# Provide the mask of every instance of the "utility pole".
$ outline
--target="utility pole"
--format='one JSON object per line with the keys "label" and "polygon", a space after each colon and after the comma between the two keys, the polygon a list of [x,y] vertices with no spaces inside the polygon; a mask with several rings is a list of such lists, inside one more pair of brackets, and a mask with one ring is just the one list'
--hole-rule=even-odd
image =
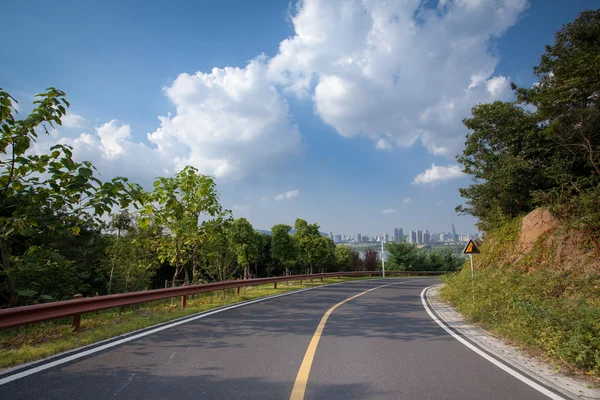
{"label": "utility pole", "polygon": [[384,279],[385,277],[385,264],[384,247],[384,241],[382,237],[381,241],[381,245],[382,259],[382,275]]}

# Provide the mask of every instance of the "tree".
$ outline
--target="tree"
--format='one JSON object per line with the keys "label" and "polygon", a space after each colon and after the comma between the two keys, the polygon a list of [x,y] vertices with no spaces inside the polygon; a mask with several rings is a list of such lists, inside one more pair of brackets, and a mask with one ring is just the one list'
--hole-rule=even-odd
{"label": "tree", "polygon": [[199,174],[194,167],[188,166],[171,178],[159,177],[154,181],[154,190],[143,195],[144,205],[141,210],[140,221],[142,227],[155,229],[164,228],[168,231],[154,242],[161,261],[168,260],[175,268],[173,279],[173,285],[183,270],[186,284],[190,282],[188,270],[184,266],[192,257],[193,249],[186,245],[192,236],[197,237],[202,235],[202,226],[200,226],[200,218],[204,216],[216,218],[222,215],[223,211],[221,207],[213,178],[205,175]]}
{"label": "tree", "polygon": [[378,259],[377,252],[374,250],[369,248],[365,250],[364,257],[364,266],[367,271],[373,271],[378,270]]}
{"label": "tree", "polygon": [[411,244],[403,240],[398,242],[385,244],[385,249],[388,253],[388,259],[389,263],[385,266],[391,270],[402,270],[400,271],[412,270],[415,263],[415,256],[418,251],[416,244]]}
{"label": "tree", "polygon": [[231,227],[233,220],[230,218],[223,218],[207,221],[203,223],[203,228],[206,234],[206,242],[200,262],[202,272],[213,281],[223,281],[232,279],[239,270],[239,265],[235,263],[236,258],[236,254],[231,245]]}
{"label": "tree", "polygon": [[361,271],[365,270],[364,265],[364,263],[360,256],[360,252],[353,250],[351,250],[351,254],[352,260],[350,268],[351,271]]}
{"label": "tree", "polygon": [[334,252],[335,256],[335,261],[340,271],[345,271],[349,270],[352,264],[352,253],[350,249],[346,246],[342,245],[337,245]]}
{"label": "tree", "polygon": [[479,218],[479,228],[485,231],[521,214],[531,211],[535,206],[533,193],[546,187],[548,183],[544,175],[544,170],[547,164],[547,142],[538,126],[534,116],[514,103],[505,103],[498,101],[491,104],[476,105],[472,110],[473,117],[462,120],[465,126],[472,131],[467,136],[464,152],[456,158],[464,167],[463,171],[473,177],[473,183],[467,188],[459,189],[461,196],[467,199],[466,206],[457,206],[457,212],[470,214]]}
{"label": "tree", "polygon": [[329,243],[331,239],[321,236],[318,223],[308,224],[304,219],[296,219],[294,226],[296,232],[294,236],[298,245],[298,256],[299,262],[308,268],[307,274],[314,274],[314,266],[325,265],[332,260],[332,250]]}
{"label": "tree", "polygon": [[589,232],[600,250],[600,210],[598,206],[600,197],[600,9],[584,11],[572,22],[565,25],[555,34],[554,45],[547,45],[539,64],[533,68],[540,82],[532,88],[519,88],[513,84],[518,101],[536,108],[536,117],[541,129],[549,142],[549,161],[546,173],[553,183],[537,196],[544,205],[550,206],[557,215],[574,222],[578,229],[583,228]]}
{"label": "tree", "polygon": [[271,257],[274,263],[283,266],[286,275],[290,275],[290,269],[296,264],[297,256],[297,249],[296,242],[293,237],[288,233],[293,229],[289,225],[281,224],[277,224],[272,227],[271,232]]}
{"label": "tree", "polygon": [[251,224],[244,218],[238,218],[232,223],[230,237],[232,247],[237,256],[238,262],[239,264],[244,266],[244,279],[250,279],[250,263],[254,261],[258,256],[258,247],[256,242],[257,237]]}
{"label": "tree", "polygon": [[57,232],[67,228],[77,235],[83,226],[102,225],[101,217],[115,206],[126,207],[133,201],[138,186],[129,184],[125,178],[115,178],[110,182],[102,182],[94,176],[95,169],[89,161],[74,162],[70,146],[58,145],[51,147],[49,154],[36,155],[30,152],[31,145],[38,136],[37,131],[41,129],[47,134],[49,129],[59,125],[69,106],[64,92],[50,87],[45,93],[37,94],[34,103],[36,107],[25,120],[16,120],[13,114],[17,113],[13,104],[16,100],[0,89],[0,152],[3,156],[0,160],[0,250],[1,264],[0,273],[6,278],[10,303],[15,306],[18,302],[18,293],[14,278],[16,272],[11,270],[12,247],[17,238],[31,238],[49,231]]}

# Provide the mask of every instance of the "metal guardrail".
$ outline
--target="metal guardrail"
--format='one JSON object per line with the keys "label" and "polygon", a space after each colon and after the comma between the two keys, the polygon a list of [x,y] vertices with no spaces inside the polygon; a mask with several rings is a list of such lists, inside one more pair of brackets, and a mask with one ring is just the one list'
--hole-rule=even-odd
{"label": "metal guardrail", "polygon": [[[261,285],[273,283],[276,289],[279,282],[310,280],[321,278],[349,276],[367,276],[381,275],[381,271],[353,271],[351,272],[341,272],[317,274],[297,275],[229,281],[185,286],[126,293],[84,298],[80,295],[74,295],[76,299],[0,310],[0,330],[60,318],[71,317],[73,329],[76,333],[80,328],[80,318],[81,314],[97,311],[177,297],[181,297],[181,309],[185,308],[187,296],[202,293],[220,290],[236,288],[238,294],[240,287]],[[424,272],[402,271],[386,271],[386,275],[441,275],[446,272],[430,271]]]}

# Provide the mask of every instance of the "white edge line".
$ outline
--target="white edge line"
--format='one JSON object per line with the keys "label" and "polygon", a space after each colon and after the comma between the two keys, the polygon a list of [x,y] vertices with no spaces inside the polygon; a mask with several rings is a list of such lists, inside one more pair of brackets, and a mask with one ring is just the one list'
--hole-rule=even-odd
{"label": "white edge line", "polygon": [[50,362],[16,373],[0,379],[0,386],[8,383],[45,370],[107,349],[161,331],[189,322],[199,319],[222,312],[252,304],[281,297],[300,293],[320,288],[354,282],[356,281],[348,281],[331,284],[316,286],[315,287],[298,290],[248,301],[206,312],[196,316],[186,317],[179,321],[168,324],[134,335],[118,340],[84,351]]}
{"label": "white edge line", "polygon": [[444,323],[440,321],[430,309],[425,300],[425,294],[429,289],[436,285],[432,285],[423,289],[421,293],[421,300],[425,309],[431,318],[443,329],[457,340],[470,349],[479,355],[498,367],[524,383],[552,399],[557,400],[565,400],[565,399],[528,378],[520,373],[497,360],[484,352],[464,339],[447,327]]}

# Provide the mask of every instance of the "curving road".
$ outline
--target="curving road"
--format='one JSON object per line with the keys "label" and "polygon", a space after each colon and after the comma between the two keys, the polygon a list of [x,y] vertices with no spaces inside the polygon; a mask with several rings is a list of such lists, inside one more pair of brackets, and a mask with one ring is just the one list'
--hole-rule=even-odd
{"label": "curving road", "polygon": [[[162,330],[120,343],[114,341],[92,349],[84,356],[77,352],[50,360],[56,365],[49,367],[47,361],[0,376],[0,399],[178,399],[290,399],[294,387],[295,398],[324,399],[542,399],[547,397],[478,355],[443,330],[424,309],[420,295],[423,289],[438,282],[431,277],[346,282],[261,301],[190,320],[173,327],[163,326]],[[307,382],[302,391],[295,390],[302,384],[302,374]],[[316,339],[315,332],[321,323],[321,336]]]}

